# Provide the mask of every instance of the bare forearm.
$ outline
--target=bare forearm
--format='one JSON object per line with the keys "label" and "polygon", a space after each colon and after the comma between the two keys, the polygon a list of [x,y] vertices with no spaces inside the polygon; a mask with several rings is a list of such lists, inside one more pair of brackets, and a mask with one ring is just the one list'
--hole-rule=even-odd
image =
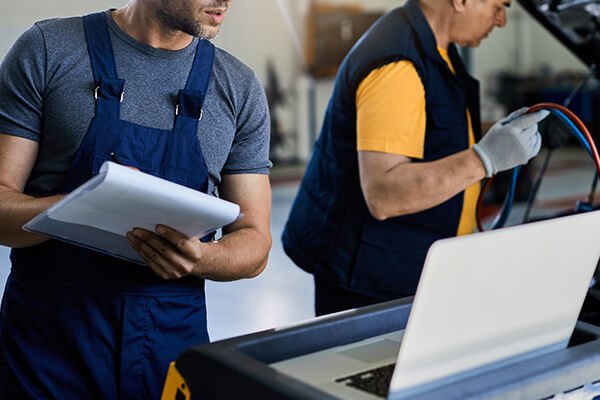
{"label": "bare forearm", "polygon": [[164,279],[177,279],[190,274],[202,278],[218,281],[229,281],[255,277],[263,271],[266,265],[271,244],[270,224],[269,222],[271,199],[269,180],[266,175],[251,174],[225,175],[219,190],[224,198],[240,205],[241,218],[223,228],[224,236],[218,241],[203,243],[168,226],[158,225],[154,231],[138,228],[128,233],[127,237],[131,245],[154,272]]}
{"label": "bare forearm", "polygon": [[377,218],[383,220],[391,217],[409,214],[429,209],[442,203],[484,178],[485,171],[479,157],[471,150],[467,150],[448,157],[428,163],[403,163],[395,165],[378,177],[362,181],[367,183],[368,187],[363,187],[372,214]]}
{"label": "bare forearm", "polygon": [[220,241],[206,243],[203,247],[200,258],[195,269],[192,273],[196,276],[216,281],[230,281],[247,278],[252,278],[260,274],[267,265],[268,255],[271,245],[271,236],[253,228],[244,228],[225,235]]}
{"label": "bare forearm", "polygon": [[0,244],[9,247],[26,247],[38,244],[49,239],[45,236],[31,233],[21,230],[23,225],[44,210],[60,199],[62,195],[40,198],[35,198],[13,190],[4,186],[0,186]]}

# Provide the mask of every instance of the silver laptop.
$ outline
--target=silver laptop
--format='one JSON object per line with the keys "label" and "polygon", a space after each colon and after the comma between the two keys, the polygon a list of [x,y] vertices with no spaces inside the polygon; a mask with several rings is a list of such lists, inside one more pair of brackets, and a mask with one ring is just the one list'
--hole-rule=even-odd
{"label": "silver laptop", "polygon": [[[452,376],[464,376],[556,350],[565,348],[571,335],[600,256],[600,210],[456,238],[437,241],[428,252],[408,322],[405,330],[371,338],[360,342],[337,347],[272,364],[277,370],[342,399],[376,399],[414,393],[439,385]],[[381,375],[385,383],[378,382]]]}

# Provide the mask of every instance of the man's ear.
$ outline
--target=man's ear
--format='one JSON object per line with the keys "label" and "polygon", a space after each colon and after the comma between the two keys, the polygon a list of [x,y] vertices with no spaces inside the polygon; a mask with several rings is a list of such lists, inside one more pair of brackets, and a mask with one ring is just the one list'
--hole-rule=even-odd
{"label": "man's ear", "polygon": [[466,3],[470,0],[449,0],[451,4],[452,9],[456,12],[458,13],[462,13],[464,12],[466,8]]}

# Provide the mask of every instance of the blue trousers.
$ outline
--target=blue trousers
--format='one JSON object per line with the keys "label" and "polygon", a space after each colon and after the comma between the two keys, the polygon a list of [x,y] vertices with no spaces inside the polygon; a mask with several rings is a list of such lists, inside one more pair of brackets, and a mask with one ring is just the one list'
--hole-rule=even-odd
{"label": "blue trousers", "polygon": [[157,295],[101,291],[86,287],[24,282],[9,276],[3,299],[0,324],[0,399],[119,399],[160,399],[169,363],[187,348],[208,341],[204,295],[200,287],[196,293],[167,293]]}

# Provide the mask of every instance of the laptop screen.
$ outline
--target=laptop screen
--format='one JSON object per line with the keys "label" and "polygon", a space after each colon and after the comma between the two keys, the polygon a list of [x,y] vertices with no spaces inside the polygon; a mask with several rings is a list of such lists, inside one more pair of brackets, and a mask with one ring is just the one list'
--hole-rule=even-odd
{"label": "laptop screen", "polygon": [[521,356],[533,355],[565,347],[572,332],[600,255],[600,211],[597,211],[506,228],[494,231],[438,241],[429,250],[399,353],[390,389],[391,393],[405,391],[425,383],[439,380],[455,374]]}

